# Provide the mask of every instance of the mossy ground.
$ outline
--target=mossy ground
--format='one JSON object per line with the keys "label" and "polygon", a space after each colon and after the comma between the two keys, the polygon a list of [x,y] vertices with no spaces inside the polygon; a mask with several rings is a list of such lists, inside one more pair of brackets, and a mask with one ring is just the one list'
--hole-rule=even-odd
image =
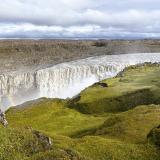
{"label": "mossy ground", "polygon": [[15,109],[16,108],[11,108],[7,113],[7,118],[9,122],[10,126],[10,127],[17,128],[25,126],[30,126],[33,128],[41,131],[44,132],[50,136],[57,134],[68,136],[70,136],[75,133],[80,131],[83,129],[94,128],[100,125],[105,121],[106,117],[104,116],[99,116],[89,115],[83,114],[75,110],[68,108],[66,102],[63,100],[53,99],[55,100],[50,100],[44,99],[44,101],[36,104],[37,105],[32,105],[28,107]]}
{"label": "mossy ground", "polygon": [[[0,127],[0,159],[11,160],[21,160],[26,159],[45,160],[60,159],[69,160],[74,158],[78,160],[92,159],[93,160],[160,160],[160,151],[154,144],[147,140],[147,136],[151,129],[160,124],[160,66],[147,64],[136,67],[130,67],[124,71],[121,75],[111,79],[105,80],[102,82],[108,84],[108,87],[96,86],[94,85],[81,92],[78,98],[69,100],[49,99],[44,99],[39,102],[26,105],[27,106],[10,108],[6,114],[9,125],[7,128]],[[30,128],[37,130],[52,138],[52,148],[49,150],[44,150],[30,130]]]}
{"label": "mossy ground", "polygon": [[160,66],[158,65],[153,66],[152,64],[144,64],[146,65],[141,65],[137,67],[131,67],[124,72],[122,76],[118,76],[115,78],[104,80],[103,83],[107,83],[109,87],[105,88],[104,86],[104,88],[100,86],[93,86],[88,88],[81,92],[79,96],[80,98],[73,104],[71,100],[71,107],[75,108],[83,113],[90,114],[96,113],[110,112],[114,113],[117,112],[126,111],[135,107],[139,105],[148,104],[159,104],[160,102]]}

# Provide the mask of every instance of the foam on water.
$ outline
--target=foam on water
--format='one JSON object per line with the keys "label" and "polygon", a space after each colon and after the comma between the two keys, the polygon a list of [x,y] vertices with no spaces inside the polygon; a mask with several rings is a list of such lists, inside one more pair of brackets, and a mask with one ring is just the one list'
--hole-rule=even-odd
{"label": "foam on water", "polygon": [[1,109],[4,110],[8,109],[8,107],[20,104],[24,102],[42,97],[55,98],[70,98],[74,96],[87,87],[98,81],[115,76],[119,72],[123,70],[126,66],[133,65],[140,63],[149,62],[160,62],[160,53],[137,53],[135,54],[108,55],[104,56],[94,57],[89,58],[75,61],[66,63],[59,64],[49,68],[41,69],[36,71],[32,71],[16,73],[4,74],[0,75],[0,95]]}

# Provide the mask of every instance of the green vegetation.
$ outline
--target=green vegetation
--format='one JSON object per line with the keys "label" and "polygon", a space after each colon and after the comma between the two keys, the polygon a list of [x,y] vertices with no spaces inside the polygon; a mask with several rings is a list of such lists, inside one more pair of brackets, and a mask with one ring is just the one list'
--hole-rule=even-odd
{"label": "green vegetation", "polygon": [[[0,127],[0,160],[62,160],[62,159],[67,160],[160,160],[160,152],[159,148],[160,136],[159,132],[160,118],[160,66],[157,64],[145,64],[136,66],[129,67],[122,72],[116,77],[111,79],[105,80],[102,83],[108,84],[103,86],[98,84],[92,86],[86,89],[76,97],[68,100],[52,99],[41,99],[36,102],[28,103],[20,107],[16,107],[10,108],[5,114],[10,125],[6,128]],[[43,138],[36,134],[38,130],[44,137],[51,137],[53,144],[48,147],[46,142]]]}
{"label": "green vegetation", "polygon": [[28,107],[16,108],[11,108],[7,113],[7,119],[10,125],[10,127],[17,128],[25,126],[29,126],[37,130],[39,130],[49,135],[50,136],[57,134],[68,136],[70,136],[75,133],[80,131],[83,129],[94,128],[100,126],[98,125],[102,125],[106,118],[107,117],[99,116],[99,117],[91,115],[86,115],[79,112],[75,110],[68,108],[67,107],[66,102],[63,100],[54,99],[52,100],[44,99],[43,102],[40,102],[35,105],[35,104],[32,105]]}
{"label": "green vegetation", "polygon": [[93,85],[93,86],[88,88],[79,94],[79,99],[75,100],[74,99],[74,104],[73,104],[71,99],[71,107],[75,108],[80,111],[87,114],[94,113],[112,112],[113,113],[117,112],[126,111],[135,107],[139,105],[148,104],[159,104],[160,102],[160,88],[159,90],[160,82],[160,69],[159,65],[145,64],[146,65],[142,65],[135,67],[130,67],[126,69],[122,76],[118,76],[114,78],[107,80],[105,80],[102,82],[108,84],[109,87],[104,87],[104,88],[100,86],[98,87]]}
{"label": "green vegetation", "polygon": [[160,147],[160,125],[158,125],[158,126],[153,128],[150,132],[147,137],[148,137],[148,138],[151,142],[159,147]]}

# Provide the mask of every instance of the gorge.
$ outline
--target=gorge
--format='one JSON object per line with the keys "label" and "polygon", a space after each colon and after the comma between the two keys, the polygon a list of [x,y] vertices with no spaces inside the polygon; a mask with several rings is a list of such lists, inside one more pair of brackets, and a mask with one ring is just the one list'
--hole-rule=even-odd
{"label": "gorge", "polygon": [[18,105],[31,100],[37,99],[41,97],[54,98],[70,98],[76,95],[81,91],[94,83],[104,79],[114,77],[117,73],[121,71],[128,66],[146,62],[150,62],[154,63],[156,62],[160,62],[160,53],[136,53],[134,54],[107,55],[103,56],[91,57],[90,58],[73,61],[59,64],[49,67],[40,69],[10,72],[1,74],[0,77],[0,94],[1,108],[3,111],[7,110],[11,106]]}

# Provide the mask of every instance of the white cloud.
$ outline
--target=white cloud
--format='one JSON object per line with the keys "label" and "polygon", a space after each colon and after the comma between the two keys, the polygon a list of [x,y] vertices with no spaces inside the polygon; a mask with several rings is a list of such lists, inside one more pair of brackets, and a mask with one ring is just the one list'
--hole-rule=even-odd
{"label": "white cloud", "polygon": [[110,37],[125,37],[123,36],[130,37],[155,37],[159,37],[160,29],[159,31],[160,25],[160,7],[159,9],[160,3],[158,0],[125,0],[121,1],[113,0],[59,0],[60,1],[54,0],[12,0],[6,0],[4,1],[0,0],[0,37],[54,37]]}

